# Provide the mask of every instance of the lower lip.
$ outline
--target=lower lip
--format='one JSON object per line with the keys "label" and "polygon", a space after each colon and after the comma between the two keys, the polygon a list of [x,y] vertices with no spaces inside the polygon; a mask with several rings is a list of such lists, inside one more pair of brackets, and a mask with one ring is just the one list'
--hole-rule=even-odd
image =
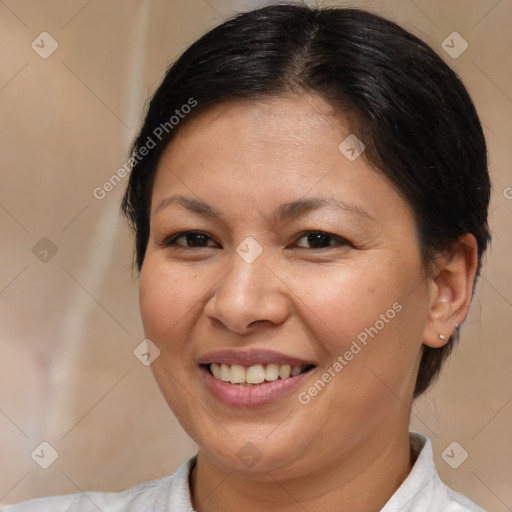
{"label": "lower lip", "polygon": [[234,407],[252,407],[261,406],[272,403],[289,394],[296,389],[312,374],[316,367],[294,377],[269,382],[265,382],[259,385],[248,386],[236,385],[225,382],[213,377],[205,366],[200,366],[200,370],[207,388],[219,401],[226,405]]}

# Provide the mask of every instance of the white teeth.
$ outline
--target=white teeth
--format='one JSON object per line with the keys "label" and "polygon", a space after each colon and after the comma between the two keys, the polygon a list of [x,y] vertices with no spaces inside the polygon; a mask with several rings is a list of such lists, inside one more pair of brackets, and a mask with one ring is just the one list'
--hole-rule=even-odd
{"label": "white teeth", "polygon": [[273,363],[267,364],[266,366],[259,364],[251,366],[247,368],[241,365],[234,364],[234,365],[211,363],[209,366],[214,377],[225,382],[229,382],[233,384],[260,384],[266,381],[274,381],[279,379],[284,379],[296,376],[303,372],[306,367],[305,365],[280,365]]}
{"label": "white teeth", "polygon": [[212,363],[210,366],[210,369],[215,378],[220,379],[220,365],[216,363]]}
{"label": "white teeth", "polygon": [[262,365],[254,365],[249,367],[246,371],[245,382],[252,384],[258,384],[264,382],[265,378],[265,370]]}
{"label": "white teeth", "polygon": [[244,367],[240,365],[231,365],[229,377],[229,381],[232,383],[241,383],[246,382],[246,372]]}
{"label": "white teeth", "polygon": [[222,381],[229,382],[230,376],[230,367],[227,365],[223,363],[220,366],[220,374],[219,376]]}
{"label": "white teeth", "polygon": [[289,365],[281,365],[279,369],[279,377],[282,379],[289,378],[290,376],[291,370],[291,366]]}
{"label": "white teeth", "polygon": [[265,371],[265,380],[270,381],[274,381],[278,379],[279,373],[279,365],[275,364],[268,364]]}

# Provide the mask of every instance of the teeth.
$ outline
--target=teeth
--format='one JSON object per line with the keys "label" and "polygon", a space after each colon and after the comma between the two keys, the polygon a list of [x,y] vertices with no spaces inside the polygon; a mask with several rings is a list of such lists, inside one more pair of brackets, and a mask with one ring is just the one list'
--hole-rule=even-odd
{"label": "teeth", "polygon": [[226,382],[228,382],[230,378],[230,368],[229,366],[225,364],[221,364],[220,367],[220,379]]}
{"label": "teeth", "polygon": [[291,370],[291,366],[289,365],[283,365],[279,367],[279,376],[282,380],[283,379],[290,377]]}
{"label": "teeth", "polygon": [[210,369],[215,378],[220,379],[220,365],[216,363],[212,363],[211,365],[210,363]]}
{"label": "teeth", "polygon": [[275,364],[268,364],[265,371],[265,380],[270,381],[274,381],[278,379],[279,373],[279,365]]}
{"label": "teeth", "polygon": [[297,376],[305,370],[306,365],[279,365],[274,363],[268,364],[266,366],[259,364],[246,367],[236,364],[232,365],[212,363],[209,366],[214,377],[225,382],[229,382],[233,384],[260,384],[266,381],[272,381]]}
{"label": "teeth", "polygon": [[252,384],[257,384],[262,383],[265,379],[265,370],[262,365],[255,365],[248,368],[245,373],[245,382]]}
{"label": "teeth", "polygon": [[291,369],[290,375],[293,377],[301,373],[302,369],[302,367],[300,366],[293,366]]}
{"label": "teeth", "polygon": [[232,383],[242,383],[246,381],[246,372],[244,367],[240,365],[231,365],[231,367],[229,377],[229,381]]}

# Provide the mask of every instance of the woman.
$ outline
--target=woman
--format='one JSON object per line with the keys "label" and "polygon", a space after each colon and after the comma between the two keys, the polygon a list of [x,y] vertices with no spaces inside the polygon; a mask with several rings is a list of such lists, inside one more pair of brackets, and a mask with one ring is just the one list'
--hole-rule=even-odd
{"label": "woman", "polygon": [[460,80],[427,45],[391,22],[361,10],[274,6],[242,14],[214,29],[190,47],[170,69],[153,98],[132,151],[132,172],[122,207],[135,232],[137,265],[140,272],[140,307],[155,379],[174,414],[199,447],[197,455],[185,462],[174,475],[119,493],[91,493],[34,500],[3,509],[8,512],[55,510],[283,511],[478,511],[483,509],[441,483],[433,464],[431,444],[425,436],[408,432],[411,402],[432,384],[458,337],[458,327],[466,317],[488,239],[487,213],[490,189],[484,137],[473,104]]}

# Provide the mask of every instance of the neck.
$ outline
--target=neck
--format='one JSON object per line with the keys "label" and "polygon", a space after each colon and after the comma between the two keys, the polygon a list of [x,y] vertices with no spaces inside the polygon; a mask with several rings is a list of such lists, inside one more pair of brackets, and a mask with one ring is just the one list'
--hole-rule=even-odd
{"label": "neck", "polygon": [[279,510],[285,512],[292,512],[336,510],[342,512],[361,510],[372,512],[380,511],[407,476],[411,469],[409,438],[407,429],[392,436],[373,437],[364,440],[350,453],[345,453],[338,459],[330,460],[325,466],[292,478],[280,479],[278,473],[266,472],[264,476],[258,474],[258,480],[248,479],[218,464],[200,449],[196,465],[191,475],[191,485],[194,509],[198,512],[261,512],[261,510]]}

